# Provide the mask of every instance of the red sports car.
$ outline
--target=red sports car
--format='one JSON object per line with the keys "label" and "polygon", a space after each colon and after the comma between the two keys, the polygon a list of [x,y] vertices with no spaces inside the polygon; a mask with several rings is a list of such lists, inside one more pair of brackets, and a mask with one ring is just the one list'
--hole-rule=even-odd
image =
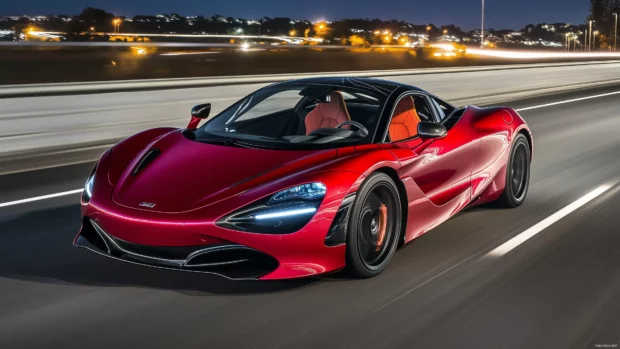
{"label": "red sports car", "polygon": [[145,265],[189,271],[213,273],[235,279],[279,279],[303,277],[337,271],[346,268],[359,277],[371,277],[385,270],[398,246],[422,235],[466,207],[493,201],[505,207],[519,207],[527,195],[533,146],[531,132],[522,118],[510,107],[479,108],[474,106],[458,108],[421,89],[389,81],[355,78],[318,78],[284,82],[265,87],[240,100],[199,127],[200,121],[208,117],[210,104],[195,106],[187,129],[161,128],[145,131],[126,139],[104,153],[87,179],[82,198],[82,227],[73,244],[108,257]]}

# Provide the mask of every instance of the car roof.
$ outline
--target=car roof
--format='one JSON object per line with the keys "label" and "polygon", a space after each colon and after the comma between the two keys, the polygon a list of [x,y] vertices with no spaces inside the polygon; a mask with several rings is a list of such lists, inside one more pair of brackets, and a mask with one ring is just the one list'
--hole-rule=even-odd
{"label": "car roof", "polygon": [[309,78],[292,80],[278,84],[280,86],[292,86],[302,84],[309,84],[326,85],[339,86],[358,89],[376,93],[379,92],[385,95],[388,95],[399,88],[403,88],[409,90],[417,91],[426,93],[426,91],[413,86],[393,81],[371,78],[345,77],[316,77],[314,78]]}

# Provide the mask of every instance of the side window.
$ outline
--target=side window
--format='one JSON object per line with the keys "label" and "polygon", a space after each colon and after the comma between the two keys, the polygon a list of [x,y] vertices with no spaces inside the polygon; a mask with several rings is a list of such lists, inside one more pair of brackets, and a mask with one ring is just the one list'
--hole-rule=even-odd
{"label": "side window", "polygon": [[299,95],[299,90],[287,90],[272,95],[257,104],[242,112],[235,122],[244,121],[261,117],[280,112],[294,108],[301,99],[303,97]]}
{"label": "side window", "polygon": [[411,96],[414,98],[415,108],[418,115],[420,119],[420,121],[428,121],[432,122],[434,121],[432,112],[432,108],[429,105],[427,99],[422,96]]}
{"label": "side window", "polygon": [[440,120],[441,121],[447,116],[451,114],[454,110],[455,108],[448,104],[436,98],[432,97],[430,97],[432,102],[435,106],[438,112]]}
{"label": "side window", "polygon": [[420,121],[434,121],[432,111],[432,109],[428,103],[427,99],[423,96],[417,95],[409,95],[401,98],[396,105],[390,123],[388,133],[391,142],[396,142],[408,139],[417,136],[417,128]]}

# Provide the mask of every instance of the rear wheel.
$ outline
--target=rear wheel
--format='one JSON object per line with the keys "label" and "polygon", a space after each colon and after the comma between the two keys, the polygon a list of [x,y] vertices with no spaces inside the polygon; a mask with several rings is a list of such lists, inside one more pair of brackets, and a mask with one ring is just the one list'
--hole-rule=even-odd
{"label": "rear wheel", "polygon": [[401,227],[402,213],[400,198],[397,188],[393,180],[387,175],[383,173],[374,173],[366,179],[359,190],[351,213],[347,238],[347,269],[356,276],[368,278],[379,274],[386,268],[393,256],[399,241],[399,235]]}
{"label": "rear wheel", "polygon": [[497,201],[497,204],[504,207],[515,208],[521,205],[524,201],[528,191],[530,176],[530,149],[528,141],[524,135],[520,134],[514,140],[509,160],[507,166],[505,187],[503,193]]}

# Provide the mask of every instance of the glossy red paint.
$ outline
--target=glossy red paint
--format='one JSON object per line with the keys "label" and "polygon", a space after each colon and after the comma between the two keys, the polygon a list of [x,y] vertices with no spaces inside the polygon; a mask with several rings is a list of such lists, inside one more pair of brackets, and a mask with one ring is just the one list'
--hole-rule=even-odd
{"label": "glossy red paint", "polygon": [[[530,132],[523,120],[515,111],[504,108],[480,108],[469,106],[459,121],[447,134],[444,138],[432,140],[414,139],[393,144],[397,149],[392,151],[400,162],[399,175],[407,190],[408,202],[408,218],[405,242],[412,240],[435,227],[472,203],[479,204],[497,199],[504,189],[506,174],[505,170],[512,140],[518,132]],[[513,116],[510,124],[505,121],[504,111]]]}
{"label": "glossy red paint", "polygon": [[131,161],[135,159],[138,154],[142,154],[148,150],[150,144],[154,141],[170,132],[178,130],[174,128],[157,128],[144,131],[126,139],[115,145],[110,151],[115,161],[108,171],[108,179],[112,185],[115,183],[121,175],[123,171]]}
{"label": "glossy red paint", "polygon": [[[344,246],[326,247],[324,241],[325,237],[342,199],[360,176],[357,172],[326,171],[283,180],[274,184],[270,183],[255,189],[242,192],[215,203],[190,211],[179,213],[150,212],[144,209],[127,207],[116,204],[106,193],[111,193],[114,187],[105,181],[96,182],[94,190],[100,195],[93,196],[89,204],[83,206],[83,215],[92,219],[107,232],[119,239],[137,244],[153,246],[189,246],[204,245],[203,238],[207,236],[244,245],[276,257],[280,264],[278,268],[263,279],[275,279],[308,276],[342,268],[344,257]],[[220,228],[213,223],[218,219],[247,204],[274,193],[284,188],[298,184],[300,180],[304,183],[320,181],[329,188],[320,208],[308,225],[293,234],[281,235],[274,235],[247,233]],[[104,158],[97,170],[97,175],[103,175],[109,158]]]}
{"label": "glossy red paint", "polygon": [[[325,150],[287,151],[240,148],[198,143],[186,139],[178,129],[157,129],[143,132],[120,143],[102,156],[96,169],[93,196],[89,203],[82,203],[82,215],[94,221],[111,236],[135,244],[153,246],[199,246],[222,240],[246,246],[269,255],[278,261],[278,267],[261,279],[283,279],[310,276],[342,269],[345,265],[345,245],[326,247],[325,237],[345,197],[357,190],[367,176],[376,171],[383,171],[395,177],[404,193],[407,218],[404,241],[409,241],[427,232],[469,205],[495,200],[501,193],[505,184],[506,164],[512,141],[518,132],[531,133],[522,118],[512,109],[468,107],[459,121],[442,139],[415,138],[392,144],[377,144]],[[243,207],[287,188],[311,182],[322,182],[327,188],[327,192],[315,215],[305,227],[291,234],[272,235],[235,231],[217,226],[215,222]],[[144,154],[153,148],[159,149],[162,154],[135,177],[131,173]],[[153,208],[140,207],[143,202],[155,203]]]}
{"label": "glossy red paint", "polygon": [[196,129],[203,120],[202,118],[197,118],[199,117],[192,116],[189,123],[188,124],[187,129]]}
{"label": "glossy red paint", "polygon": [[161,154],[135,177],[131,174],[141,157],[138,157],[126,167],[115,187],[112,196],[116,204],[131,208],[139,208],[140,202],[158,203],[152,211],[170,213],[178,213],[198,209],[220,199],[239,193],[238,186],[257,177],[288,165],[300,169],[296,162],[306,163],[310,167],[317,161],[322,162],[336,156],[336,150],[320,151],[286,151],[240,148],[194,142],[185,138],[179,130],[167,134],[151,144],[150,148],[160,149]]}

